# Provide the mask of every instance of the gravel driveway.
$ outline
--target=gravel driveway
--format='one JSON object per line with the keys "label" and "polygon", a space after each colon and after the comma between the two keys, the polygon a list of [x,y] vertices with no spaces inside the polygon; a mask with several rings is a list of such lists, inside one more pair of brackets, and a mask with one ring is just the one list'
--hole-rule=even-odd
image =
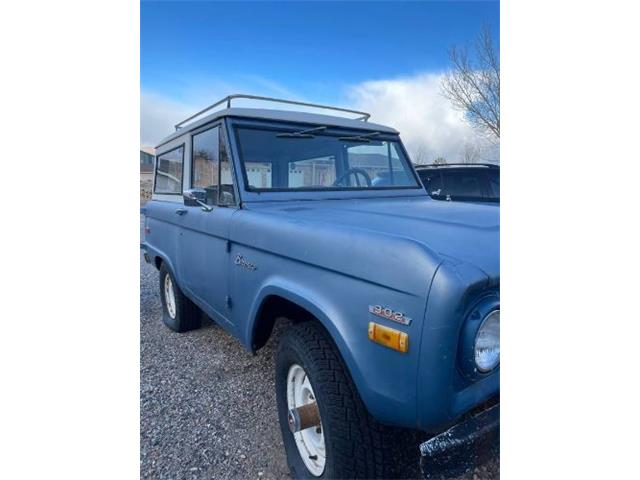
{"label": "gravel driveway", "polygon": [[[140,373],[141,439],[140,462],[141,479],[291,479],[286,465],[276,410],[273,361],[278,335],[277,330],[266,346],[254,357],[242,347],[240,343],[211,321],[198,330],[183,334],[173,333],[164,326],[161,319],[161,307],[158,290],[158,273],[155,267],[145,263],[141,254],[140,287],[141,369]],[[464,478],[499,478],[499,461],[495,459]]]}

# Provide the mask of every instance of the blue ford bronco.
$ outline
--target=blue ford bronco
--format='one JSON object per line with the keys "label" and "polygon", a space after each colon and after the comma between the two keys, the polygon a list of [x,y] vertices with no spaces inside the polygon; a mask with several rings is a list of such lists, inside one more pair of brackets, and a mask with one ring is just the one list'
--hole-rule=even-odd
{"label": "blue ford bronco", "polygon": [[395,129],[369,122],[367,113],[285,100],[279,102],[336,110],[358,116],[350,118],[303,112],[231,107],[236,98],[277,101],[262,97],[232,95],[185,120],[157,146],[153,197],[145,207],[143,257],[158,268],[164,323],[177,333],[199,328],[203,312],[236,337],[252,353],[265,345],[276,323],[286,318],[275,359],[277,410],[288,464],[294,478],[395,478],[413,475],[402,470],[408,442],[417,438],[409,452],[426,476],[440,475],[438,467],[450,468],[453,462],[468,468],[486,445],[496,445],[499,425],[499,208],[483,204],[444,202],[431,199],[423,188]]}

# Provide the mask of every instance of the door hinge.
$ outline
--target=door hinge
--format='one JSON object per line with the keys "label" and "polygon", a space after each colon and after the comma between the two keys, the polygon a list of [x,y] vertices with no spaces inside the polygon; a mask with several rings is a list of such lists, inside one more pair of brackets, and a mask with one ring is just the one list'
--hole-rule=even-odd
{"label": "door hinge", "polygon": [[231,309],[232,307],[232,300],[230,296],[225,296],[225,305],[227,309]]}
{"label": "door hinge", "polygon": [[227,240],[226,243],[226,252],[231,252],[231,244],[230,240]]}

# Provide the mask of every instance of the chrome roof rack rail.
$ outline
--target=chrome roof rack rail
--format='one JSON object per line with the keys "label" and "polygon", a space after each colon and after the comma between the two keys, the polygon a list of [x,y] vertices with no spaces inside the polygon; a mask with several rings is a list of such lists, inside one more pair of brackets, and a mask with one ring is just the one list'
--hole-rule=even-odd
{"label": "chrome roof rack rail", "polygon": [[265,101],[311,107],[344,112],[358,115],[357,120],[362,120],[366,122],[370,117],[370,113],[343,108],[297,101],[267,97],[243,94],[234,94],[228,96],[217,102],[207,107],[175,125],[176,131],[180,129],[184,124],[221,104],[226,103],[226,108],[231,108],[231,101],[235,99],[245,99]]}
{"label": "chrome roof rack rail", "polygon": [[500,166],[499,164],[491,163],[484,163],[481,162],[477,163],[455,163],[433,164],[435,163],[429,164],[414,164],[415,168],[437,168],[453,166],[454,167],[464,166],[473,167],[477,167],[479,166],[491,168],[499,168]]}

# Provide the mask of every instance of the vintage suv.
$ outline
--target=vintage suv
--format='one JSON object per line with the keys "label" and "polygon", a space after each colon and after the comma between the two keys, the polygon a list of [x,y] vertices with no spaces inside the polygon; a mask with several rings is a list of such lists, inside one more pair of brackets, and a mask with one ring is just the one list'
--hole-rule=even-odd
{"label": "vintage suv", "polygon": [[[391,478],[401,476],[402,443],[419,431],[434,437],[419,446],[428,468],[447,463],[443,458],[471,464],[481,443],[496,438],[499,422],[499,209],[491,206],[431,200],[421,185],[395,129],[368,122],[368,113],[284,100],[279,102],[335,110],[360,116],[356,119],[295,111],[231,108],[232,99],[277,100],[233,94],[184,121],[157,146],[153,196],[144,209],[144,258],[158,268],[164,324],[180,333],[199,327],[203,312],[236,337],[252,353],[266,344],[277,321],[287,319],[278,347],[275,364],[278,413],[288,462],[294,478]],[[221,104],[222,109],[198,120],[193,120]]]}

